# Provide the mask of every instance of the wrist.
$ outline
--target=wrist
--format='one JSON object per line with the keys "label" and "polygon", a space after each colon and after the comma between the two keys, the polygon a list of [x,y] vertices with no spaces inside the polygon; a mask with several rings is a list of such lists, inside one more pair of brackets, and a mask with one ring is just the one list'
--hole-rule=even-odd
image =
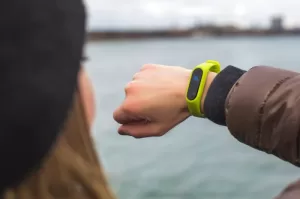
{"label": "wrist", "polygon": [[206,82],[202,96],[201,100],[201,104],[200,106],[202,111],[204,112],[204,104],[207,94],[208,91],[211,85],[211,84],[217,75],[217,73],[211,72],[209,72],[207,78]]}
{"label": "wrist", "polygon": [[186,114],[191,115],[189,112],[187,103],[186,99],[188,84],[189,86],[190,77],[192,73],[192,70],[188,69],[186,69],[183,73],[184,77],[183,79],[184,81],[182,85],[184,86],[180,87],[178,93],[179,93],[179,97],[181,102],[181,107],[182,111]]}

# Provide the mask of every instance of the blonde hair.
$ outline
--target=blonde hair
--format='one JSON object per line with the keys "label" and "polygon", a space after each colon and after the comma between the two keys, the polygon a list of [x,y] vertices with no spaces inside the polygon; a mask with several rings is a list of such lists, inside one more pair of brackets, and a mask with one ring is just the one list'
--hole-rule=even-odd
{"label": "blonde hair", "polygon": [[89,128],[86,122],[85,112],[83,108],[82,101],[78,91],[75,95],[73,105],[61,134],[52,150],[44,160],[42,165],[39,170],[29,175],[18,187],[7,190],[4,195],[4,199],[88,199],[114,199],[115,197],[110,188],[102,167],[100,163],[89,132]]}

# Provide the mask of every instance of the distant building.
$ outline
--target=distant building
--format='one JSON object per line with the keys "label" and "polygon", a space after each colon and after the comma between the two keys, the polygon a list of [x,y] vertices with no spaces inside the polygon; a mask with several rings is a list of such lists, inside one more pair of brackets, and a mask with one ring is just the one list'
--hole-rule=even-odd
{"label": "distant building", "polygon": [[284,30],[283,23],[283,18],[280,16],[274,16],[276,17],[272,17],[271,20],[271,25],[270,29],[273,31],[280,31]]}

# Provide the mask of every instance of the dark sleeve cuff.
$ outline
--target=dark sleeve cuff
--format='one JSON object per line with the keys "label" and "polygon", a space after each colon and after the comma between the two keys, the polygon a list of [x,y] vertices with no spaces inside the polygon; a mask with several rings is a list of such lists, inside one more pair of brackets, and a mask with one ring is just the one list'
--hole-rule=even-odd
{"label": "dark sleeve cuff", "polygon": [[230,65],[231,66],[228,66],[217,75],[211,85],[207,93],[204,104],[204,112],[207,118],[213,122],[220,125],[226,125],[225,110],[225,103],[227,96],[229,92],[233,86],[237,81],[246,71],[240,69]]}

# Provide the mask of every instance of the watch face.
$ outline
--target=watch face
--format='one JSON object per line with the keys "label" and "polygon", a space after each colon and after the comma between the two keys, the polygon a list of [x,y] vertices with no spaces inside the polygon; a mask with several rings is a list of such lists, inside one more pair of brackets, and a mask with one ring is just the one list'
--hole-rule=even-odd
{"label": "watch face", "polygon": [[198,68],[194,70],[192,74],[190,83],[187,94],[187,98],[190,100],[194,100],[196,97],[198,93],[198,91],[201,81],[203,73],[202,69]]}

